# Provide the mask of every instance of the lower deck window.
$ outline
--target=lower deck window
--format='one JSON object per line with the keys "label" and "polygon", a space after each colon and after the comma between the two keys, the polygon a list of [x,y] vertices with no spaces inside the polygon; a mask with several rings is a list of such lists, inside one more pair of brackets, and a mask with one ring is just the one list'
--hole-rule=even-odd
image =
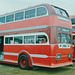
{"label": "lower deck window", "polygon": [[14,44],[22,44],[22,36],[17,36],[19,37],[14,37]]}
{"label": "lower deck window", "polygon": [[47,37],[44,35],[37,35],[36,38],[36,43],[47,43]]}
{"label": "lower deck window", "polygon": [[24,36],[24,43],[27,44],[34,44],[34,36]]}
{"label": "lower deck window", "polygon": [[48,40],[47,36],[43,34],[43,35],[38,34],[40,35],[35,34],[37,35],[34,34],[32,35],[28,35],[24,36],[26,35],[20,36],[16,36],[14,35],[11,37],[12,36],[8,37],[10,36],[5,37],[5,44],[16,44],[14,45],[23,44],[46,44]]}
{"label": "lower deck window", "polygon": [[13,37],[6,37],[5,40],[5,44],[13,44]]}

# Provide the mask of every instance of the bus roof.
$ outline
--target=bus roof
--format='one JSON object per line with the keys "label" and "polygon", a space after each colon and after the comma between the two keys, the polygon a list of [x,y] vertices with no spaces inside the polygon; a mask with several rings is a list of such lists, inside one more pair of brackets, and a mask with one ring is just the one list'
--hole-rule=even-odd
{"label": "bus roof", "polygon": [[[48,14],[51,15],[56,15],[55,10],[52,8],[55,7],[63,10],[68,14],[66,11],[66,10],[63,9],[59,7],[53,5],[45,4],[41,4],[39,5],[38,5],[30,7],[23,9],[12,12],[3,14],[4,15],[0,15],[1,16],[8,15],[14,13],[15,13],[26,10],[36,8],[42,6],[46,7],[48,11]],[[61,16],[63,16],[62,14]],[[68,17],[69,17],[69,16],[68,15]]]}
{"label": "bus roof", "polygon": [[75,18],[75,15],[71,15],[70,18]]}

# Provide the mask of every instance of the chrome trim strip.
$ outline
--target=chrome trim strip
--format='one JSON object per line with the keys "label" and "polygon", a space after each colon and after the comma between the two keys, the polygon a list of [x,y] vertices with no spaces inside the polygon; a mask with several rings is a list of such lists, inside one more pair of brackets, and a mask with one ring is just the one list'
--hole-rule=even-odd
{"label": "chrome trim strip", "polygon": [[30,54],[31,57],[36,57],[43,58],[47,58],[49,56],[45,55],[35,54]]}
{"label": "chrome trim strip", "polygon": [[8,53],[4,52],[4,55],[11,55],[18,56],[18,53]]}
{"label": "chrome trim strip", "polygon": [[36,29],[47,28],[49,26],[45,25],[42,25],[44,26],[38,26],[25,28],[15,29],[10,30],[6,30],[0,31],[0,33],[13,32],[18,31],[31,30]]}
{"label": "chrome trim strip", "polygon": [[[30,57],[35,57],[42,58],[46,58],[50,57],[51,58],[55,58],[57,56],[50,56],[39,54],[30,54],[29,53]],[[8,53],[4,52],[4,55],[9,55],[18,56],[20,54],[18,53]],[[62,55],[64,56],[60,56],[63,57],[67,57],[69,55]]]}
{"label": "chrome trim strip", "polygon": [[[52,57],[52,58],[57,56],[50,56],[39,54],[29,54],[31,58],[32,57],[44,58]],[[4,52],[4,55],[9,55],[18,56],[20,54],[18,53],[10,53]]]}

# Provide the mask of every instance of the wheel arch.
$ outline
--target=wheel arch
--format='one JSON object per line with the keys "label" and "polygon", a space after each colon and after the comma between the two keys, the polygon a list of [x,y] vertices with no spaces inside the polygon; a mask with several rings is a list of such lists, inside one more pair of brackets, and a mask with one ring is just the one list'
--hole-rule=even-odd
{"label": "wheel arch", "polygon": [[29,63],[29,67],[33,67],[32,64],[33,66],[33,61],[30,55],[27,51],[23,50],[19,52],[18,58],[19,60],[20,55],[25,54],[28,58]]}

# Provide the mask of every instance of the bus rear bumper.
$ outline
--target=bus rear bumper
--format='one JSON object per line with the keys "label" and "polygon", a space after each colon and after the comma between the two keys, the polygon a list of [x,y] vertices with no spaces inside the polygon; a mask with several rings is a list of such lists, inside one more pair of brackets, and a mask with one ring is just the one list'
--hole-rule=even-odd
{"label": "bus rear bumper", "polygon": [[68,62],[64,63],[54,64],[52,62],[51,67],[51,68],[55,68],[65,66],[69,65],[73,65],[73,62]]}

